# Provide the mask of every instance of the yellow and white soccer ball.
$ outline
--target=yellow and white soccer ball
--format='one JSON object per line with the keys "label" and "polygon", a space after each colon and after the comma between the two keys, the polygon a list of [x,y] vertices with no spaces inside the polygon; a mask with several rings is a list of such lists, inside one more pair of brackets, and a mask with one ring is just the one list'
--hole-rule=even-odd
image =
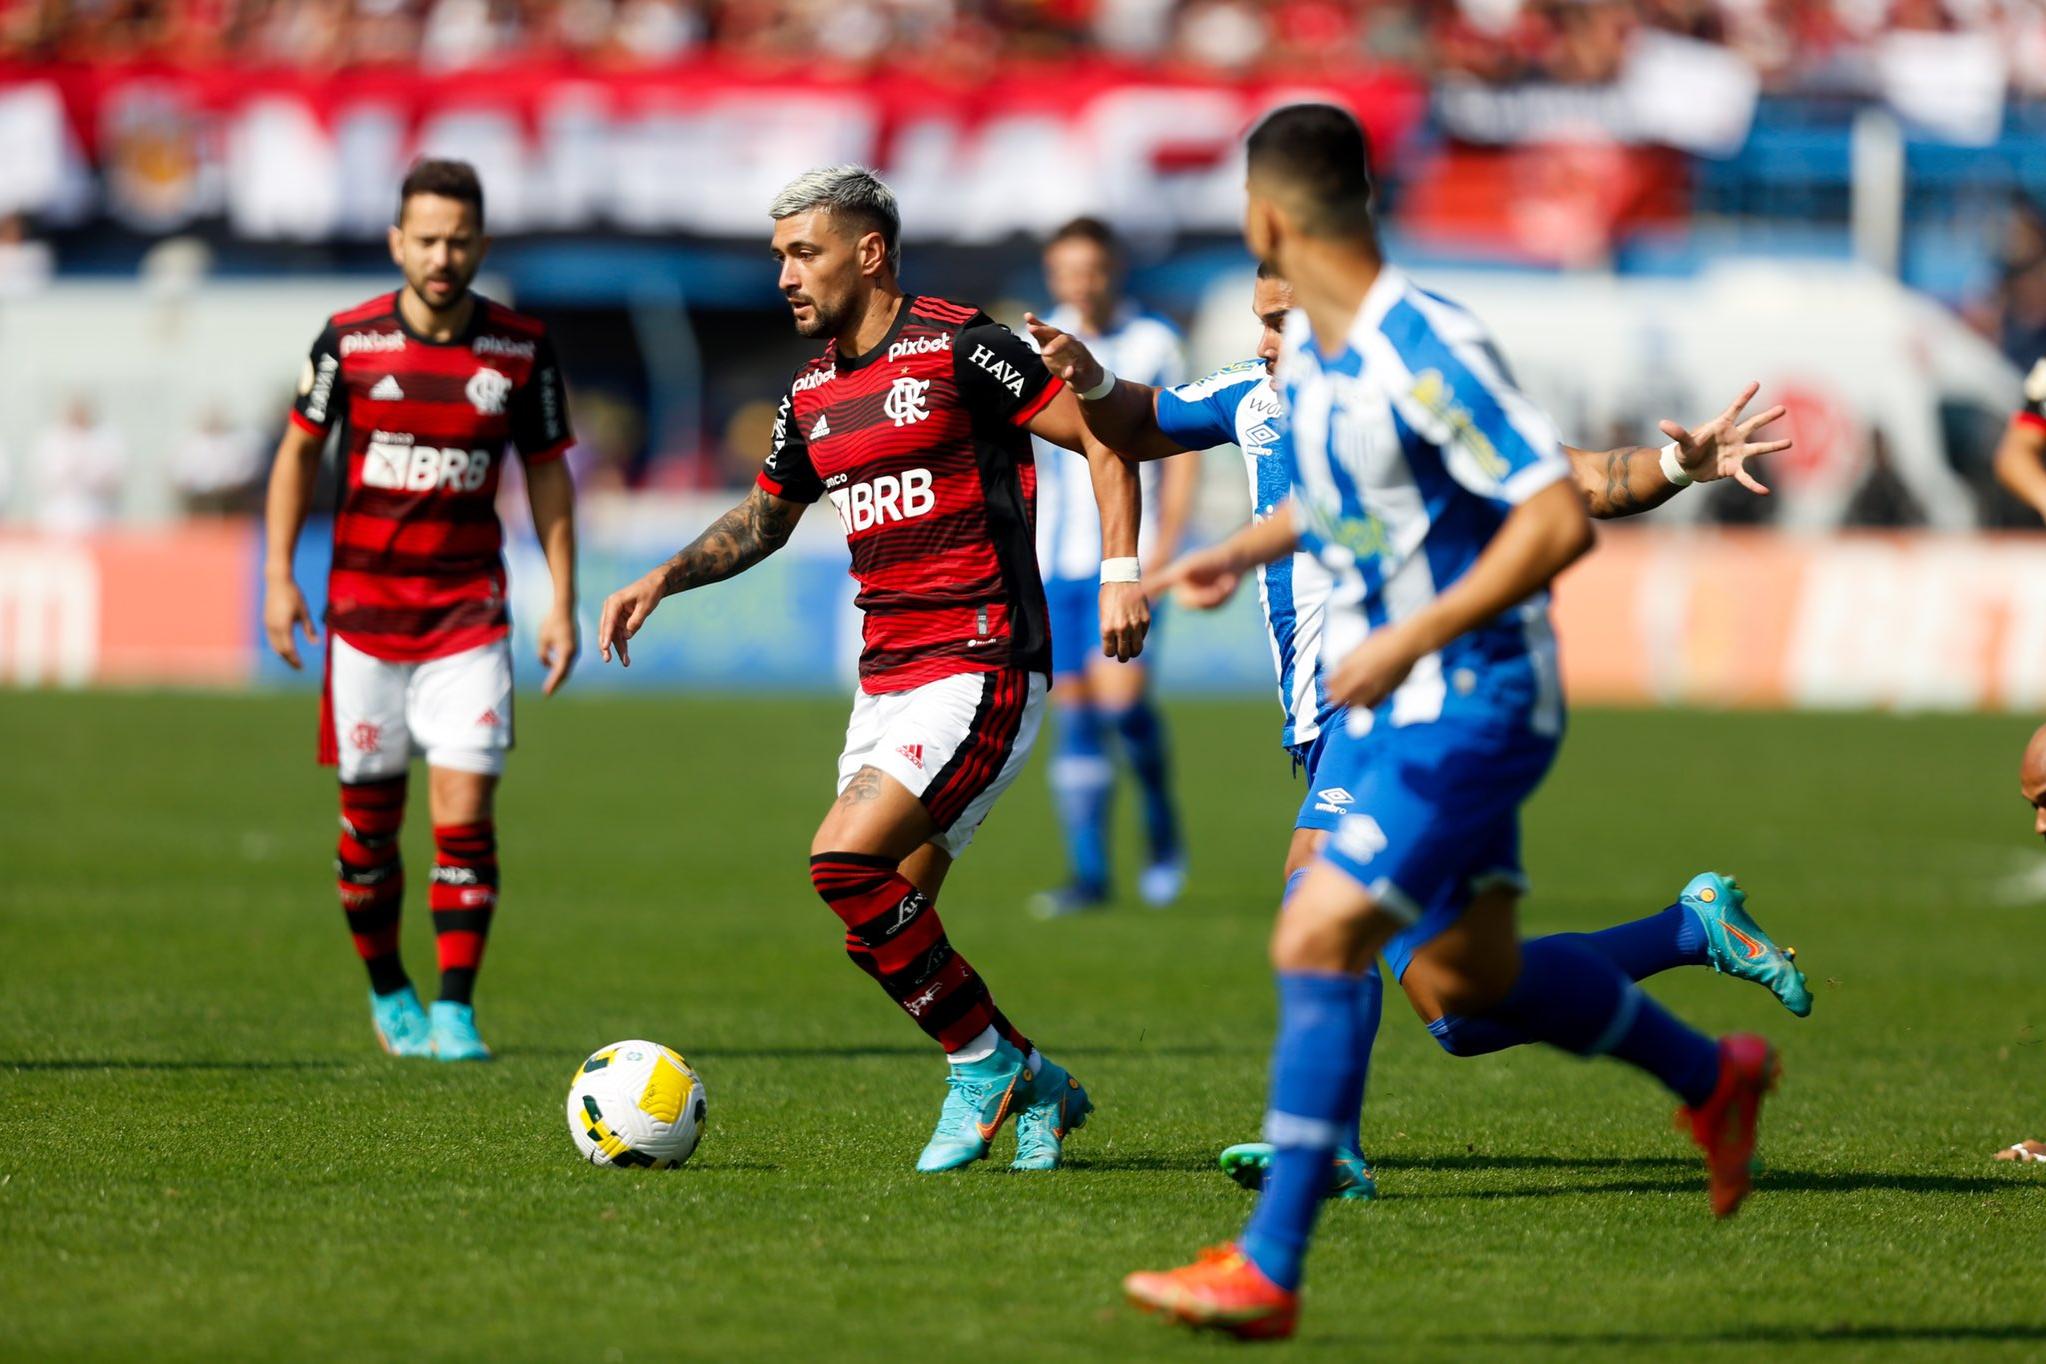
{"label": "yellow and white soccer ball", "polygon": [[567,1099],[567,1122],[577,1149],[592,1165],[666,1170],[683,1164],[697,1148],[708,1112],[702,1082],[680,1054],[665,1046],[645,1040],[626,1040],[602,1048],[585,1060],[576,1075]]}

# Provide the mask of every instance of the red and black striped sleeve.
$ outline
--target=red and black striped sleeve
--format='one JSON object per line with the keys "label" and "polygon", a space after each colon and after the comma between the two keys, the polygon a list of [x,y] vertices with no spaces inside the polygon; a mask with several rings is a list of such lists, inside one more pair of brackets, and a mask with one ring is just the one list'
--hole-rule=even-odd
{"label": "red and black striped sleeve", "polygon": [[808,504],[816,502],[823,494],[822,484],[810,457],[806,435],[797,427],[792,388],[782,398],[772,431],[769,453],[757,478],[758,486],[775,496],[790,501]]}
{"label": "red and black striped sleeve", "polygon": [[562,373],[551,338],[543,334],[536,342],[534,361],[527,381],[513,394],[508,411],[511,439],[525,465],[539,465],[561,457],[573,443]]}
{"label": "red and black striped sleeve", "polygon": [[1011,330],[981,313],[960,332],[952,360],[959,388],[976,416],[1017,427],[1026,425],[1054,399],[1065,383],[1049,371],[1036,351]]}
{"label": "red and black striped sleeve", "polygon": [[341,397],[339,334],[331,320],[315,341],[301,371],[291,412],[292,422],[311,435],[324,435],[331,429]]}

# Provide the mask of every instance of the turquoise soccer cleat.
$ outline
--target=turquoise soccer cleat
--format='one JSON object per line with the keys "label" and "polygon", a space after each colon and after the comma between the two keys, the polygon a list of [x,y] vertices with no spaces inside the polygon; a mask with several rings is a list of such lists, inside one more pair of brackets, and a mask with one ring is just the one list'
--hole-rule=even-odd
{"label": "turquoise soccer cleat", "polygon": [[1734,878],[1707,871],[1693,878],[1680,894],[1680,903],[1700,920],[1705,932],[1711,969],[1757,983],[1770,990],[1793,1015],[1806,1018],[1812,1010],[1812,999],[1804,973],[1795,966],[1795,948],[1779,949],[1745,909],[1746,894]]}
{"label": "turquoise soccer cleat", "polygon": [[[1375,1180],[1364,1155],[1354,1150],[1340,1147],[1332,1156],[1329,1185],[1324,1196],[1331,1199],[1371,1200],[1379,1196]],[[1253,1142],[1234,1145],[1225,1149],[1218,1158],[1219,1167],[1235,1182],[1247,1190],[1258,1193],[1262,1190],[1274,1151],[1269,1143]]]}
{"label": "turquoise soccer cleat", "polygon": [[1017,1152],[1010,1168],[1019,1171],[1044,1171],[1058,1169],[1062,1161],[1063,1141],[1069,1133],[1083,1126],[1094,1107],[1084,1087],[1063,1068],[1046,1060],[1025,1086],[1019,1099],[1021,1107],[1016,1119]]}
{"label": "turquoise soccer cleat", "polygon": [[1014,1110],[1029,1085],[1025,1056],[1004,1039],[988,1057],[971,1063],[948,1064],[948,1090],[936,1127],[916,1163],[917,1172],[934,1173],[959,1168],[986,1157],[992,1138]]}
{"label": "turquoise soccer cleat", "polygon": [[431,1038],[432,1054],[436,1059],[446,1062],[469,1061],[486,1061],[492,1059],[492,1052],[476,1031],[473,1006],[440,999],[431,1006]]}
{"label": "turquoise soccer cleat", "polygon": [[390,1055],[401,1057],[424,1057],[432,1055],[429,1020],[413,988],[409,984],[396,992],[381,995],[372,990],[370,996],[373,1026],[381,1047]]}

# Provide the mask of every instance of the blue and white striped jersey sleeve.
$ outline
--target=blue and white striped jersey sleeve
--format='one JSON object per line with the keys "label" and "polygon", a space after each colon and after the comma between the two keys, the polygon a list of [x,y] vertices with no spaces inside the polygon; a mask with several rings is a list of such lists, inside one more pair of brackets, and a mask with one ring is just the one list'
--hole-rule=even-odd
{"label": "blue and white striped jersey sleeve", "polygon": [[1203,450],[1237,441],[1237,413],[1241,404],[1265,380],[1266,372],[1262,362],[1248,361],[1235,363],[1201,379],[1174,387],[1160,388],[1155,398],[1155,413],[1160,430],[1170,439],[1187,450]]}
{"label": "blue and white striped jersey sleeve", "polygon": [[1458,307],[1415,291],[1388,310],[1379,329],[1405,371],[1403,390],[1395,395],[1403,415],[1443,451],[1445,468],[1456,481],[1476,495],[1516,505],[1572,472],[1553,424],[1513,383],[1484,327]]}

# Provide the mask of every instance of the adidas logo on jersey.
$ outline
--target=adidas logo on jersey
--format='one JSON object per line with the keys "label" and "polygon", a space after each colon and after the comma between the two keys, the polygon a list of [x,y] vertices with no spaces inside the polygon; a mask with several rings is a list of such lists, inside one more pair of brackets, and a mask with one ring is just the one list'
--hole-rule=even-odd
{"label": "adidas logo on jersey", "polygon": [[809,439],[814,440],[821,439],[829,434],[828,414],[821,413],[818,419],[809,432]]}
{"label": "adidas logo on jersey", "polygon": [[387,374],[369,391],[369,398],[385,401],[399,401],[404,399],[405,393],[393,375]]}

